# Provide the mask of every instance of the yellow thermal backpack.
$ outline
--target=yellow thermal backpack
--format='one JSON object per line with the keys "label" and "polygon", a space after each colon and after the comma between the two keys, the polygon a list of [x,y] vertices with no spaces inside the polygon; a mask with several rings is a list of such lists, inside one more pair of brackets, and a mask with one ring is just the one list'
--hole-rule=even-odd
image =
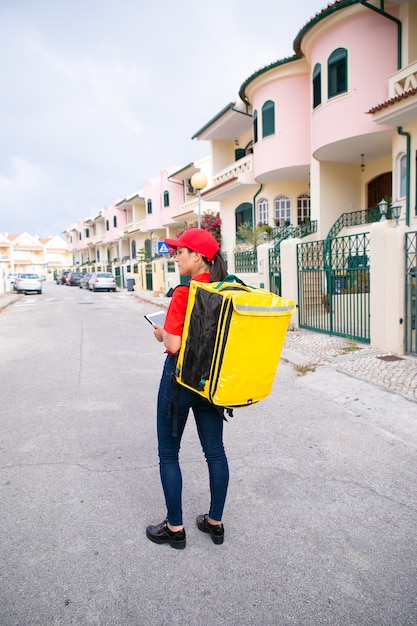
{"label": "yellow thermal backpack", "polygon": [[224,281],[216,283],[190,282],[190,290],[184,326],[183,339],[177,362],[176,379],[182,385],[198,393],[216,406],[232,409],[249,405],[264,399],[271,391],[290,318],[295,309],[295,304],[262,288],[247,286],[235,276],[228,276]]}

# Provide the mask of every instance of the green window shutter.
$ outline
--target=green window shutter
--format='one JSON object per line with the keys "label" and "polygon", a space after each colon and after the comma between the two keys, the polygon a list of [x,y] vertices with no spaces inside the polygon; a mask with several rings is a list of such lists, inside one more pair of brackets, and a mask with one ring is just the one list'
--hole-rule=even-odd
{"label": "green window shutter", "polygon": [[253,116],[253,139],[254,143],[257,143],[258,139],[258,115],[256,110],[255,109]]}
{"label": "green window shutter", "polygon": [[343,48],[337,48],[330,56],[328,60],[328,99],[347,91],[347,50]]}
{"label": "green window shutter", "polygon": [[313,109],[321,104],[321,65],[319,63],[315,65],[313,73]]}
{"label": "green window shutter", "polygon": [[252,204],[247,202],[243,202],[237,207],[235,211],[235,218],[236,234],[238,239],[238,230],[241,225],[246,224],[250,227],[254,226],[253,225],[253,217]]}
{"label": "green window shutter", "polygon": [[244,157],[245,155],[245,149],[243,148],[239,148],[235,149],[235,161],[236,161]]}
{"label": "green window shutter", "polygon": [[265,102],[262,108],[262,134],[263,138],[275,134],[275,105],[273,101],[270,100]]}

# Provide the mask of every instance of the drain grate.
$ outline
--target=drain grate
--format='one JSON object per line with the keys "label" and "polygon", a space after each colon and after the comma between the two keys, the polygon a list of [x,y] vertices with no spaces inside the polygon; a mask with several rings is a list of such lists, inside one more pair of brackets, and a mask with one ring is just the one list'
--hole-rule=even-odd
{"label": "drain grate", "polygon": [[381,360],[391,362],[391,361],[395,361],[404,360],[404,359],[395,355],[387,355],[383,356],[378,356],[377,358]]}

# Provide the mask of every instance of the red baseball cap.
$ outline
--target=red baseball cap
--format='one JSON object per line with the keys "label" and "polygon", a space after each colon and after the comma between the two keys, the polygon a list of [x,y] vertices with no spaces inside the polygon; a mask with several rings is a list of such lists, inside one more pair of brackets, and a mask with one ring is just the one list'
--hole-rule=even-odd
{"label": "red baseball cap", "polygon": [[197,228],[190,228],[183,232],[183,233],[177,240],[171,239],[164,239],[168,246],[174,250],[180,247],[186,247],[204,256],[210,262],[212,261],[215,255],[221,248],[212,234],[206,230]]}

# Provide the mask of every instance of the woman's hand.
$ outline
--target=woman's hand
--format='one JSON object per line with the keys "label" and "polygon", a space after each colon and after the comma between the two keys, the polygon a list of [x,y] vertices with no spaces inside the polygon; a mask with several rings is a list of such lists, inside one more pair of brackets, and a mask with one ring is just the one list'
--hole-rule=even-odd
{"label": "woman's hand", "polygon": [[163,330],[163,326],[154,324],[154,335],[158,342],[163,342],[168,351],[175,355],[178,352],[181,346],[181,336],[174,335],[170,334]]}
{"label": "woman's hand", "polygon": [[163,342],[163,327],[160,325],[154,324],[154,333],[153,333],[158,342]]}

